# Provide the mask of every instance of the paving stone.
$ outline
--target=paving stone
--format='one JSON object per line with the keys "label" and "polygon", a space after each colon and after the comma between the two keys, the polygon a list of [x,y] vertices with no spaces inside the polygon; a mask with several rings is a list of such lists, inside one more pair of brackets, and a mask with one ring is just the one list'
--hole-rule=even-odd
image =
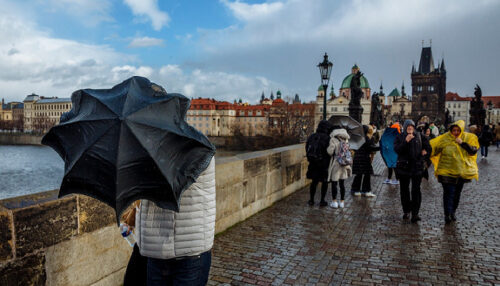
{"label": "paving stone", "polygon": [[[390,285],[426,285],[447,284],[451,285],[500,284],[500,239],[500,186],[498,180],[500,161],[500,152],[493,147],[487,160],[478,160],[480,179],[465,185],[457,213],[457,222],[445,226],[442,207],[442,188],[430,170],[430,180],[422,180],[422,204],[420,214],[422,220],[417,225],[402,221],[402,212],[398,186],[381,184],[386,177],[387,171],[379,155],[375,157],[373,165],[376,176],[372,176],[372,186],[377,198],[352,197],[349,193],[352,177],[346,181],[346,197],[344,209],[319,208],[319,189],[316,196],[316,205],[311,207],[307,205],[309,189],[300,190],[216,237],[213,250],[213,259],[209,285],[220,285],[224,283],[235,285],[369,285],[377,284]],[[266,164],[279,164],[278,162],[254,162],[246,167],[245,172],[258,176]],[[331,201],[330,189],[326,198]]]}

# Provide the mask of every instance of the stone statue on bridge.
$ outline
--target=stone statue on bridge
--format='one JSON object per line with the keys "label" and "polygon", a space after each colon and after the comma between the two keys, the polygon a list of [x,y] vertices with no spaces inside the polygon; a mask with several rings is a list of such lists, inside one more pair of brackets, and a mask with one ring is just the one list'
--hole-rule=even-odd
{"label": "stone statue on bridge", "polygon": [[378,130],[384,123],[382,112],[382,106],[380,102],[380,98],[378,93],[376,92],[372,94],[371,107],[370,118],[370,122],[374,124],[375,124]]}
{"label": "stone statue on bridge", "polygon": [[485,124],[486,115],[486,111],[484,107],[484,103],[482,99],[481,100],[482,95],[482,91],[479,85],[476,84],[475,90],[474,92],[475,98],[471,100],[470,107],[471,107],[470,112],[470,125],[476,125],[479,127],[477,128],[482,128]]}
{"label": "stone statue on bridge", "polygon": [[351,91],[351,98],[349,104],[349,116],[361,123],[362,121],[362,117],[363,109],[361,106],[361,102],[360,102],[363,95],[363,91],[361,89],[361,78],[363,74],[359,71],[354,75],[354,76],[351,81],[350,85]]}

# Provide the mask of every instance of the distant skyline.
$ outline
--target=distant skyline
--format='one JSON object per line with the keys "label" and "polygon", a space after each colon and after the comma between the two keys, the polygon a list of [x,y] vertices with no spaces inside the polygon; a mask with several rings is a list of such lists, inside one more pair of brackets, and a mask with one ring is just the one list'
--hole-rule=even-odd
{"label": "distant skyline", "polygon": [[386,94],[404,81],[407,93],[411,93],[411,68],[413,63],[418,68],[423,39],[427,47],[432,38],[432,49],[436,67],[444,56],[447,72],[447,91],[456,92],[461,96],[473,96],[475,83],[480,85],[485,96],[498,95],[500,32],[500,0],[444,0],[440,1],[422,0],[362,0],[350,1],[310,0],[257,1],[229,0],[210,1],[152,0],[32,0],[12,1],[0,0],[0,97],[8,101],[22,101],[27,94],[36,93],[43,96],[69,97],[73,91],[83,88],[109,88],[134,75],[144,76],[165,87],[168,92],[178,92],[190,97],[206,97],[230,101],[241,98],[251,103],[257,103],[263,91],[267,97],[271,91],[281,90],[283,97],[299,94],[302,101],[314,100],[320,83],[319,72],[316,66],[326,51],[334,64],[331,81],[337,93],[344,77],[349,74],[352,66],[357,64],[368,80],[372,91],[378,91],[381,81]]}

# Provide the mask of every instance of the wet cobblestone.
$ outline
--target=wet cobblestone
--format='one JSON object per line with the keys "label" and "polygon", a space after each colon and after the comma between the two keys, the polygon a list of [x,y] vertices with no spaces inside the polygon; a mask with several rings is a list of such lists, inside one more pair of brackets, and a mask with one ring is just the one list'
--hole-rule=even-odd
{"label": "wet cobblestone", "polygon": [[[353,197],[346,194],[346,209],[322,208],[318,207],[319,189],[314,207],[307,206],[308,189],[301,190],[216,237],[213,252],[213,258],[209,285],[399,285],[427,285],[446,284],[483,285],[500,284],[500,152],[491,147],[488,160],[479,160],[480,180],[465,185],[457,214],[458,222],[445,226],[442,207],[442,189],[432,174],[429,182],[422,180],[422,205],[420,214],[422,221],[417,224],[411,224],[403,221],[398,186],[382,184],[386,174],[385,166],[378,155],[375,160],[374,165],[376,176],[372,177],[373,192],[378,196],[373,199]],[[349,189],[352,179],[346,181],[346,193]],[[327,197],[331,199],[330,190]]]}

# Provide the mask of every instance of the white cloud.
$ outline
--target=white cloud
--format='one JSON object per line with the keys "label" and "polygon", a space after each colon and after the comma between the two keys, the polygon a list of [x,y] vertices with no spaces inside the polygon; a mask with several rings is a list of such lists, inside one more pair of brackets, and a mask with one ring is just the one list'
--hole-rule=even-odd
{"label": "white cloud", "polygon": [[221,2],[229,8],[232,12],[235,17],[241,20],[246,21],[250,21],[267,17],[271,16],[284,7],[284,4],[280,2],[267,3],[255,4],[249,4],[242,2],[238,0],[231,2],[227,0],[221,0]]}
{"label": "white cloud", "polygon": [[[189,97],[202,97],[215,98],[219,100],[224,100],[232,102],[233,100],[241,98],[254,104],[264,90],[267,94],[272,89],[276,90],[283,85],[259,76],[254,77],[231,73],[195,69],[190,72],[186,72],[176,65],[167,65],[160,68],[158,72],[152,76],[152,80],[159,84],[163,85],[167,92],[181,93]],[[285,89],[280,90],[284,93],[289,92]]]}
{"label": "white cloud", "polygon": [[159,9],[157,0],[124,0],[124,3],[128,5],[131,9],[134,15],[139,16],[144,16],[150,19],[152,23],[153,28],[158,31],[164,26],[167,26],[170,20],[169,14]]}
{"label": "white cloud", "polygon": [[148,37],[143,37],[139,38],[135,38],[130,42],[129,47],[134,48],[148,47],[157,46],[162,46],[164,45],[164,41],[163,39]]}

